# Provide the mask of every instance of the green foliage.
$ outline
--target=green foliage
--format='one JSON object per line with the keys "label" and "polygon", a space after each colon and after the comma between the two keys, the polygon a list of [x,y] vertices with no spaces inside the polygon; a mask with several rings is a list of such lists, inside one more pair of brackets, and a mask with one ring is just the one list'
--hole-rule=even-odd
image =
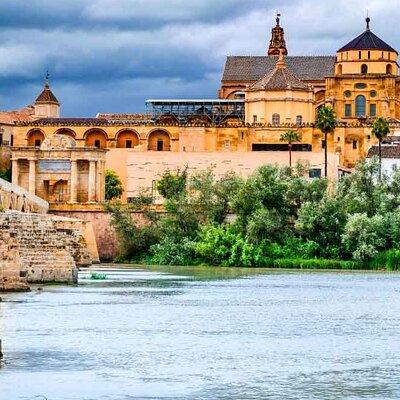
{"label": "green foliage", "polygon": [[322,106],[318,111],[316,123],[316,127],[324,134],[328,134],[333,132],[337,124],[336,117],[335,113],[332,107],[328,106]]}
{"label": "green foliage", "polygon": [[106,200],[110,200],[120,198],[124,191],[121,180],[118,176],[115,171],[110,170],[106,170],[105,177],[105,196]]}
{"label": "green foliage", "polygon": [[384,250],[387,243],[387,236],[384,217],[380,215],[376,215],[369,217],[365,214],[353,214],[347,221],[342,238],[344,249],[352,255],[353,259],[360,261],[366,261],[376,257],[380,250]]}
{"label": "green foliage", "polygon": [[[344,178],[335,186],[329,185],[326,179],[309,180],[306,165],[297,165],[293,168],[281,168],[271,165],[262,166],[246,179],[242,179],[231,173],[217,179],[212,168],[188,175],[186,171],[168,172],[164,174],[159,184],[164,197],[165,212],[156,212],[148,193],[139,194],[127,207],[117,203],[108,203],[107,207],[120,242],[120,260],[145,261],[149,263],[175,265],[195,265],[199,264],[244,267],[300,268],[325,269],[381,269],[398,270],[400,263],[400,172],[389,179],[379,179],[379,164],[376,159],[357,164],[355,173]],[[132,218],[132,213],[139,211],[142,219]]]}
{"label": "green foliage", "polygon": [[298,132],[293,130],[289,130],[281,134],[280,139],[281,142],[285,142],[290,144],[296,142],[301,142],[301,134]]}
{"label": "green foliage", "polygon": [[94,280],[103,280],[107,279],[107,275],[100,273],[94,271],[93,273],[92,271],[89,277],[89,279]]}
{"label": "green foliage", "polygon": [[11,177],[12,179],[11,173],[11,169],[2,169],[4,170],[0,170],[0,178],[5,180],[9,182],[11,182]]}
{"label": "green foliage", "polygon": [[389,135],[390,131],[389,124],[388,120],[383,117],[377,117],[372,126],[372,134],[380,141],[384,139],[385,137]]}
{"label": "green foliage", "polygon": [[161,196],[168,200],[183,194],[186,188],[187,180],[187,167],[182,171],[178,169],[175,173],[168,170],[164,172],[161,178],[157,183],[157,189]]}

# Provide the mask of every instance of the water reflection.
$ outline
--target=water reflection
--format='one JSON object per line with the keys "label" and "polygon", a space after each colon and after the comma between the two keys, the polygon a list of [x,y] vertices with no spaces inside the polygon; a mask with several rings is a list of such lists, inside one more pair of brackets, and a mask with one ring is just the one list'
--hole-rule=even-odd
{"label": "water reflection", "polygon": [[400,274],[322,273],[201,268],[155,268],[116,269],[98,268],[108,276],[105,281],[88,280],[89,272],[81,272],[78,286],[47,286],[40,292],[7,295],[0,305],[0,335],[4,343],[5,361],[0,371],[0,400],[33,399],[35,395],[44,395],[50,400],[196,399],[400,399],[400,382],[397,377],[400,366]]}

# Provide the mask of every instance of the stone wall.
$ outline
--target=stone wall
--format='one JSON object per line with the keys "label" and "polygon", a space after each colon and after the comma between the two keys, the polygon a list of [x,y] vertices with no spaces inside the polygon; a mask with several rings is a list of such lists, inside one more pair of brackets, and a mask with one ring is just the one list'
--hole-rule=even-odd
{"label": "stone wall", "polygon": [[77,282],[77,266],[91,264],[94,256],[88,251],[87,244],[82,233],[82,229],[78,221],[47,215],[22,213],[12,211],[0,212],[0,290],[19,290],[28,289],[28,283],[65,282]]}

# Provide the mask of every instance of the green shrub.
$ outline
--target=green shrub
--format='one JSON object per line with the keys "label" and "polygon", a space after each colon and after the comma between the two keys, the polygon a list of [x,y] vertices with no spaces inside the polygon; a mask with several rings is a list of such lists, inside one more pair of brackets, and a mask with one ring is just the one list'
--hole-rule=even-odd
{"label": "green shrub", "polygon": [[199,263],[196,256],[195,247],[195,243],[187,238],[182,239],[180,242],[175,242],[172,238],[166,237],[159,243],[152,245],[150,249],[151,254],[148,260],[151,264],[164,265],[195,265]]}

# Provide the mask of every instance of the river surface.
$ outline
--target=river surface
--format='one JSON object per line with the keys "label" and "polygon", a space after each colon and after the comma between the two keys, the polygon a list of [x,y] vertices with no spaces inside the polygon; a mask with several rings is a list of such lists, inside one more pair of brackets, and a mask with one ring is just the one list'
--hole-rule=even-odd
{"label": "river surface", "polygon": [[207,269],[137,269],[106,271],[107,279],[102,281],[89,280],[87,273],[81,274],[78,286],[45,286],[42,291],[4,295],[0,308],[0,331],[5,357],[0,368],[0,399],[97,400],[170,399],[178,400],[249,399],[400,399],[400,275],[370,273],[301,272]]}

